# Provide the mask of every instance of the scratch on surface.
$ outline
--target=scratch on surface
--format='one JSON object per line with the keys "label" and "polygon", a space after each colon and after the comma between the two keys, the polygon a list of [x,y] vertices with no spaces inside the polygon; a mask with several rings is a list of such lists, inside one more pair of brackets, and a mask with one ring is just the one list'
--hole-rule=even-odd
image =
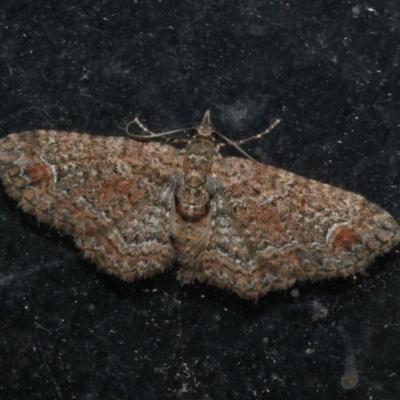
{"label": "scratch on surface", "polygon": [[358,373],[356,369],[355,360],[354,350],[352,344],[349,334],[345,331],[343,327],[337,327],[337,329],[341,335],[344,341],[345,350],[346,354],[345,369],[344,373],[341,379],[341,384],[343,388],[347,390],[352,389],[357,385],[358,381]]}

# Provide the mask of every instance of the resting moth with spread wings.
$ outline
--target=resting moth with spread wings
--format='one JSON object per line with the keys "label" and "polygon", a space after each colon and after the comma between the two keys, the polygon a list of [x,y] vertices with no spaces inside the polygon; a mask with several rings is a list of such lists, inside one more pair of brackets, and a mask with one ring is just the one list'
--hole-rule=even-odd
{"label": "resting moth with spread wings", "polygon": [[208,111],[183,153],[167,143],[137,141],[127,137],[106,137],[50,130],[40,130],[11,134],[0,140],[0,176],[7,192],[25,211],[73,236],[78,247],[104,271],[129,282],[161,272],[177,263],[178,277],[185,284],[197,279],[232,291],[245,298],[259,298],[269,291],[287,288],[299,280],[328,278],[348,275],[362,270],[378,256],[390,250],[400,239],[400,229],[393,217],[381,208],[356,194],[247,159],[220,156]]}

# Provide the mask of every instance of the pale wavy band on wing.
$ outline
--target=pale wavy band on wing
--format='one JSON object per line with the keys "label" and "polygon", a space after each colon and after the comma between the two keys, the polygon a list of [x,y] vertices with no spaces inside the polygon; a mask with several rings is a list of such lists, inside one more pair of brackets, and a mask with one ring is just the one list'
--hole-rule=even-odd
{"label": "pale wavy band on wing", "polygon": [[[400,229],[393,217],[378,206],[351,192],[346,191],[272,167],[253,163],[247,160],[235,158],[222,159],[213,171],[224,182],[225,196],[230,202],[223,207],[229,207],[230,224],[242,227],[228,231],[227,223],[223,222],[224,228],[211,233],[210,244],[207,250],[211,255],[204,274],[210,283],[233,290],[243,297],[259,297],[271,290],[288,288],[297,280],[309,279],[313,280],[351,274],[360,271],[373,261],[375,257],[384,253],[400,241]],[[234,254],[228,251],[222,256],[212,252],[212,248],[220,246],[220,236],[238,237],[238,244],[248,249],[252,256],[240,264]],[[217,206],[214,225],[218,227],[218,220],[220,211]]]}
{"label": "pale wavy band on wing", "polygon": [[[111,138],[66,132],[46,131],[36,131],[10,135],[2,139],[0,151],[1,163],[1,174],[6,191],[17,200],[24,210],[36,216],[39,220],[47,223],[72,235],[86,257],[90,257],[108,272],[128,280],[162,271],[170,265],[174,255],[169,238],[168,209],[173,188],[171,177],[176,161],[173,147],[136,142],[128,138]],[[144,226],[153,227],[153,244],[144,238],[139,229]],[[158,165],[160,151],[168,153],[162,166]],[[145,256],[150,267],[142,269]],[[66,144],[70,147],[70,151],[65,151]],[[120,246],[126,246],[122,253]]]}

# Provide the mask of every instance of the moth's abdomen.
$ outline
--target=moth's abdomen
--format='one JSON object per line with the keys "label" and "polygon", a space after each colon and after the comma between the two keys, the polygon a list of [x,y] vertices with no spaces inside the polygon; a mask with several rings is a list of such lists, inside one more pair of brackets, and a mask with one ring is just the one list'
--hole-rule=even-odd
{"label": "moth's abdomen", "polygon": [[195,277],[196,273],[197,257],[205,247],[209,235],[211,223],[210,212],[210,196],[205,186],[199,190],[190,188],[184,185],[178,189],[175,200],[175,212],[173,216],[174,234],[174,248],[176,252],[177,261],[179,268],[178,278],[185,283],[191,282]]}

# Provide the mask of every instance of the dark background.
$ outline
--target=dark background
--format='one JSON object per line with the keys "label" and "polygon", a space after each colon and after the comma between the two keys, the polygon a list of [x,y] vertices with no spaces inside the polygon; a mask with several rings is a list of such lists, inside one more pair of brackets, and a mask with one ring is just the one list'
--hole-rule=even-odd
{"label": "dark background", "polygon": [[[209,107],[216,127],[232,139],[242,139],[262,130],[278,117],[284,121],[267,136],[247,143],[242,147],[260,161],[358,193],[384,207],[400,222],[399,192],[400,140],[400,10],[398,0],[358,2],[333,0],[317,1],[98,1],[1,1],[0,9],[0,135],[38,128],[49,128],[108,135],[124,135],[122,127],[138,113],[154,130],[198,122]],[[378,260],[361,276],[297,285],[298,295],[290,290],[266,295],[258,304],[206,285],[181,286],[172,272],[133,284],[126,284],[97,271],[95,266],[81,257],[72,239],[25,214],[0,190],[0,398],[11,399],[397,399],[400,388],[400,299],[399,247]],[[346,362],[346,349],[341,327],[351,340],[359,374],[358,386],[348,391],[340,385]]]}

